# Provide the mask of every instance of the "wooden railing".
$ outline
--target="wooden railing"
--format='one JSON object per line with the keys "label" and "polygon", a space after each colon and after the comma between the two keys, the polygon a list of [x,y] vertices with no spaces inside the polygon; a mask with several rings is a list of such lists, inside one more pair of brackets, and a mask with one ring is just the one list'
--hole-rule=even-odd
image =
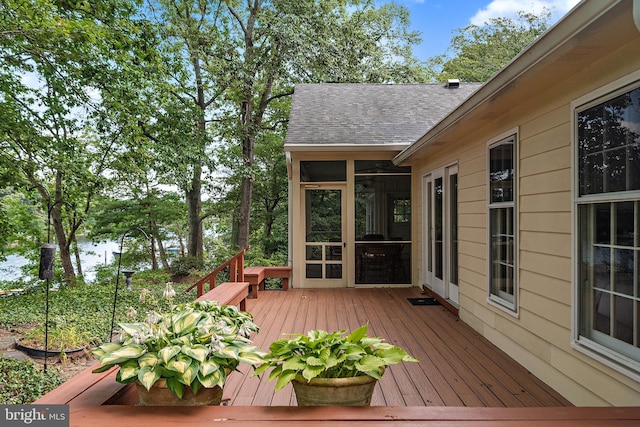
{"label": "wooden railing", "polygon": [[205,292],[204,287],[207,282],[209,285],[209,290],[215,289],[217,275],[222,272],[225,268],[229,267],[229,282],[244,282],[244,254],[251,246],[247,246],[213,271],[204,277],[200,279],[184,291],[188,292],[194,288],[197,288],[197,297],[202,296]]}

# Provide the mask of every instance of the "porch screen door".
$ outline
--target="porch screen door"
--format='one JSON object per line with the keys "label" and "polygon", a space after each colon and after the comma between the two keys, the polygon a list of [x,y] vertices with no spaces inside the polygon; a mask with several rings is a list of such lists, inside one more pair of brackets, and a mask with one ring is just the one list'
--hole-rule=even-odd
{"label": "porch screen door", "polygon": [[310,185],[305,187],[304,194],[305,228],[306,232],[305,245],[305,277],[308,282],[318,278],[318,286],[346,286],[346,275],[344,269],[344,237],[345,233],[344,226],[345,191],[342,186]]}

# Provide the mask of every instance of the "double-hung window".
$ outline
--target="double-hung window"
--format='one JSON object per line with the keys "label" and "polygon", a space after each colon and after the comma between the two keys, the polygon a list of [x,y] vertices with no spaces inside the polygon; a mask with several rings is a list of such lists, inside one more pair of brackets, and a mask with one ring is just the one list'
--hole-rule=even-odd
{"label": "double-hung window", "polygon": [[516,164],[516,135],[512,135],[488,146],[488,218],[489,222],[488,251],[489,256],[488,279],[488,286],[489,300],[511,311],[516,311],[517,286],[516,277]]}
{"label": "double-hung window", "polygon": [[636,75],[636,81],[616,87],[612,86],[574,104],[575,144],[577,175],[575,194],[577,271],[576,326],[575,337],[578,348],[584,349],[612,366],[635,376],[640,375],[640,81]]}

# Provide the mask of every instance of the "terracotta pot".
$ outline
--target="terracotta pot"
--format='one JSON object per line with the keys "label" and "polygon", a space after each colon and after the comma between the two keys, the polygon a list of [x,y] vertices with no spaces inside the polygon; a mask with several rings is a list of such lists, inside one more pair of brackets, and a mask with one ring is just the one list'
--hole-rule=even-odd
{"label": "terracotta pot", "polygon": [[160,379],[148,390],[138,381],[135,382],[139,395],[141,406],[215,406],[220,405],[223,393],[222,388],[218,386],[211,388],[207,388],[201,387],[195,396],[190,387],[186,387],[182,399],[180,399],[171,392],[167,387],[165,379]]}
{"label": "terracotta pot", "polygon": [[370,406],[372,396],[377,380],[369,376],[362,376],[346,378],[314,378],[309,382],[299,375],[292,381],[298,406]]}

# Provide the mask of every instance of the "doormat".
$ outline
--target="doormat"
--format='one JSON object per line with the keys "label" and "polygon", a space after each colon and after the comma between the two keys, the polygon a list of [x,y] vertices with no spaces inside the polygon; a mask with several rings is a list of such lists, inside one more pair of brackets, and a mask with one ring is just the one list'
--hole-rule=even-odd
{"label": "doormat", "polygon": [[440,303],[436,300],[433,298],[407,298],[409,302],[413,305],[439,305]]}

